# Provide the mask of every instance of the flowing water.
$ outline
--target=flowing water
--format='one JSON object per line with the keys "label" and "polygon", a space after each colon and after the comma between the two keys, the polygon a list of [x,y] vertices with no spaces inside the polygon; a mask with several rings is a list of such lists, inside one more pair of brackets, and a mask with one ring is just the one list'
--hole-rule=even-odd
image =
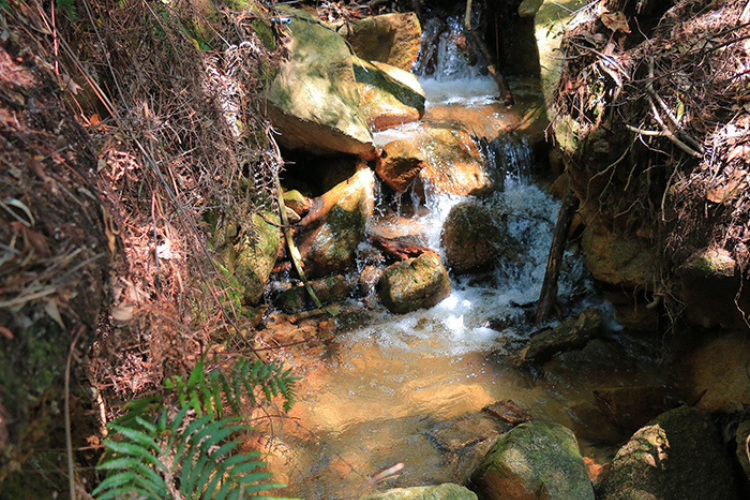
{"label": "flowing water", "polygon": [[[490,78],[473,75],[470,79],[421,78],[428,100],[425,121],[456,124],[476,135],[491,138],[504,135],[508,140],[500,141],[488,156],[488,168],[503,168],[504,188],[483,201],[508,228],[517,257],[482,275],[454,278],[452,295],[433,308],[399,316],[368,307],[354,327],[346,327],[340,318],[336,336],[322,347],[287,352],[287,363],[302,377],[297,402],[288,419],[275,419],[268,448],[275,477],[291,485],[282,494],[308,499],[355,498],[376,488],[397,487],[464,481],[481,456],[466,445],[459,454],[436,445],[435,432],[458,423],[496,401],[509,399],[526,408],[535,419],[558,422],[575,429],[577,422],[570,409],[577,404],[591,401],[591,388],[600,385],[622,385],[647,376],[641,367],[618,370],[612,360],[601,359],[605,365],[582,369],[576,361],[562,362],[543,378],[516,366],[507,354],[530,333],[523,306],[538,299],[559,204],[535,184],[531,173],[537,170],[533,153],[523,135],[513,133],[540,101],[535,81],[521,80],[511,82],[520,104],[509,110],[495,101],[496,87]],[[425,208],[406,195],[391,208],[378,210],[375,222],[382,229],[416,234],[423,244],[440,251],[439,232],[450,208],[465,197],[428,195]],[[561,298],[586,296],[577,308],[593,305],[607,309],[596,297],[579,258],[568,253],[560,283]],[[414,124],[377,134],[378,143],[415,136],[419,125]],[[405,464],[401,476],[377,486],[367,478],[398,463]]]}

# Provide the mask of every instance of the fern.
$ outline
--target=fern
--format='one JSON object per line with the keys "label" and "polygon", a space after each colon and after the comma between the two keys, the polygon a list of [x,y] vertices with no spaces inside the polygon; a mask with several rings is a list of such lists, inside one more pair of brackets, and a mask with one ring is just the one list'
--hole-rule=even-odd
{"label": "fern", "polygon": [[99,500],[126,497],[132,493],[147,500],[182,499],[189,500],[236,499],[285,486],[265,481],[272,477],[272,473],[257,471],[266,464],[257,460],[261,454],[257,452],[237,454],[238,440],[225,441],[233,435],[248,428],[233,417],[212,421],[210,415],[190,421],[190,407],[185,407],[172,418],[168,418],[169,408],[164,408],[155,424],[140,416],[134,416],[129,425],[124,425],[118,420],[108,426],[122,438],[117,441],[105,441],[109,457],[99,468],[108,471],[108,476],[92,493]]}
{"label": "fern", "polygon": [[[240,415],[243,402],[258,403],[256,392],[261,393],[270,401],[277,396],[283,397],[285,411],[289,410],[294,401],[296,377],[291,376],[291,370],[284,370],[282,363],[271,363],[240,361],[225,373],[217,369],[205,372],[205,360],[201,358],[187,379],[176,377],[166,380],[167,395],[142,398],[129,403],[125,414],[108,425],[112,432],[104,444],[108,450],[99,469],[107,472],[107,477],[92,493],[99,500],[124,498],[133,493],[139,498],[150,500],[172,499],[177,500],[234,500],[284,486],[268,482],[271,473],[257,471],[266,464],[258,460],[260,452],[237,453],[240,441],[230,440],[236,433],[250,428],[229,414]],[[174,411],[168,402],[176,399],[180,410]]]}

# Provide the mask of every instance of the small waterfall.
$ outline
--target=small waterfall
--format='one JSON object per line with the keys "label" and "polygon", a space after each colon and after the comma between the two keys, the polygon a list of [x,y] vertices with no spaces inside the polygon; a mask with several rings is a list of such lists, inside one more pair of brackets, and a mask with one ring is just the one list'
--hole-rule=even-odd
{"label": "small waterfall", "polygon": [[431,18],[425,24],[422,35],[420,54],[414,66],[414,72],[417,76],[426,77],[432,77],[440,81],[479,77],[487,64],[472,49],[463,31],[462,20],[456,16],[451,16],[446,21],[436,18]]}

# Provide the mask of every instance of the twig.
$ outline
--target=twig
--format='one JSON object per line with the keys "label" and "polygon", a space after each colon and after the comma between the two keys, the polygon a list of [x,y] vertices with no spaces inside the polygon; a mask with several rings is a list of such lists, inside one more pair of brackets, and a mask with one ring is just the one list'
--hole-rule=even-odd
{"label": "twig", "polygon": [[70,500],[76,500],[75,475],[73,453],[71,424],[70,413],[70,375],[72,360],[76,344],[81,335],[85,330],[85,325],[81,325],[78,329],[71,344],[67,359],[64,380],[64,407],[65,429],[69,488]]}

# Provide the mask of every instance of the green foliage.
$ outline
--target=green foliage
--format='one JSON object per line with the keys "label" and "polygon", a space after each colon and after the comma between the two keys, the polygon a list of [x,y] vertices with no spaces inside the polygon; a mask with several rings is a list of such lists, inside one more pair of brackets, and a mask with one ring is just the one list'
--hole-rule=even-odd
{"label": "green foliage", "polygon": [[[286,411],[293,405],[296,377],[291,376],[291,370],[284,370],[283,363],[241,360],[225,371],[215,369],[207,372],[203,357],[186,379],[174,377],[165,383],[167,394],[138,399],[128,404],[127,413],[107,426],[113,431],[105,444],[107,452],[99,469],[107,472],[107,477],[92,493],[99,500],[127,497],[131,492],[146,500],[178,499],[237,499],[284,486],[264,481],[271,477],[270,473],[257,471],[264,463],[258,460],[260,453],[238,453],[239,441],[230,439],[237,433],[250,428],[231,415],[239,415],[243,402],[258,403],[256,392],[262,393],[269,402],[274,396],[282,396]],[[169,401],[180,403],[176,412]]]}
{"label": "green foliage", "polygon": [[77,19],[77,10],[75,4],[75,0],[55,0],[56,8],[61,12],[68,17],[71,22],[75,22]]}
{"label": "green foliage", "polygon": [[134,492],[141,498],[148,500],[178,499],[236,499],[284,486],[264,481],[271,477],[272,473],[256,471],[266,463],[257,460],[261,453],[236,453],[240,440],[227,441],[233,435],[248,428],[233,417],[214,421],[208,415],[192,421],[188,418],[190,407],[185,407],[170,419],[170,409],[165,407],[155,423],[141,416],[126,419],[127,425],[117,420],[108,426],[121,439],[105,441],[109,456],[99,468],[108,471],[108,476],[92,493],[99,500],[127,497]]}

